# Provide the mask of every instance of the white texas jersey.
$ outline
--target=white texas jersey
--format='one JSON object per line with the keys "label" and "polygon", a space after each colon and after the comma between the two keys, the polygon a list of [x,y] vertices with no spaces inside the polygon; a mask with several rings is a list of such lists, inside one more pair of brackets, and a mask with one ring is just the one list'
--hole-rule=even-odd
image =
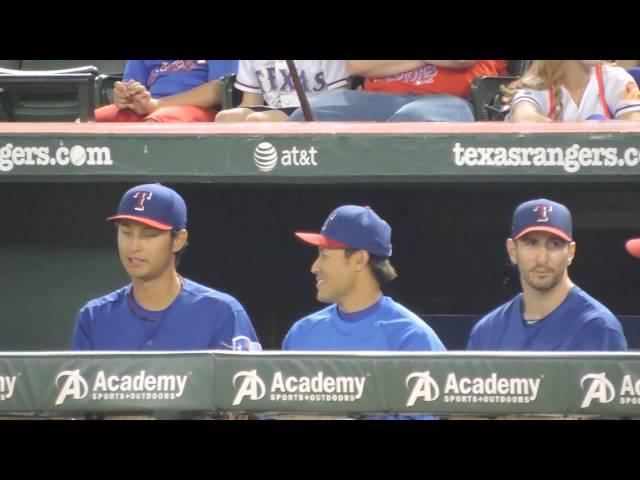
{"label": "white texas jersey", "polygon": [[[266,104],[274,108],[299,107],[299,102],[291,76],[285,60],[240,60],[235,85],[238,89],[246,92],[263,94]],[[328,90],[345,87],[348,75],[345,60],[295,60],[294,62],[299,75],[302,86],[308,97],[312,97]]]}
{"label": "white texas jersey", "polygon": [[[606,103],[613,118],[634,111],[640,111],[640,92],[635,81],[628,72],[622,68],[616,66],[602,65],[602,77]],[[563,121],[581,121],[594,114],[607,115],[600,99],[599,86],[594,66],[589,81],[579,105],[576,105],[569,92],[565,87],[561,85],[563,108]],[[542,115],[550,116],[551,101],[549,89],[538,90],[532,89],[522,89],[515,94],[512,103],[512,111],[514,105],[521,101],[528,101],[534,104]]]}

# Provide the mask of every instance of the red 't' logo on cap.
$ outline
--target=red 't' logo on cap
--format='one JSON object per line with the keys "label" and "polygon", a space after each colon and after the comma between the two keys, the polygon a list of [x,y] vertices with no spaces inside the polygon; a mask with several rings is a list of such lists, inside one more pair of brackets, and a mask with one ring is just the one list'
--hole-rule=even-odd
{"label": "red 't' logo on cap", "polygon": [[147,200],[151,199],[152,195],[152,192],[142,191],[141,191],[134,193],[133,198],[136,199],[136,203],[134,207],[134,210],[140,211],[144,211],[144,202]]}
{"label": "red 't' logo on cap", "polygon": [[552,206],[548,205],[538,205],[540,206],[536,206],[533,210],[538,215],[537,220],[537,222],[549,222],[549,219],[548,214],[553,210]]}

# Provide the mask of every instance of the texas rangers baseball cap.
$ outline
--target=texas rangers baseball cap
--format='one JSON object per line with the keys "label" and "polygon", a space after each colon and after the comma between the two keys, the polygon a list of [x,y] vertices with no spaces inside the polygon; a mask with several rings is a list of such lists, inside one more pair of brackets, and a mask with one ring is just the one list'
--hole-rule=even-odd
{"label": "texas rangers baseball cap", "polygon": [[628,253],[633,256],[636,257],[640,258],[640,238],[634,238],[627,241],[625,246]]}
{"label": "texas rangers baseball cap", "polygon": [[122,198],[116,215],[108,217],[106,221],[130,220],[142,223],[161,230],[181,230],[187,227],[187,212],[186,205],[182,197],[175,191],[165,186],[156,183],[136,186],[127,191]]}
{"label": "texas rangers baseball cap", "polygon": [[543,231],[552,233],[566,241],[572,241],[572,217],[568,208],[562,204],[546,199],[538,199],[525,202],[519,205],[514,212],[512,224],[511,238],[515,240],[532,231]]}
{"label": "texas rangers baseball cap", "polygon": [[314,233],[296,232],[295,235],[307,243],[320,247],[342,249],[346,248],[363,249],[374,255],[382,257],[390,257],[392,253],[391,236],[391,227],[368,206],[344,205],[336,209],[329,215],[322,228],[320,233]]}

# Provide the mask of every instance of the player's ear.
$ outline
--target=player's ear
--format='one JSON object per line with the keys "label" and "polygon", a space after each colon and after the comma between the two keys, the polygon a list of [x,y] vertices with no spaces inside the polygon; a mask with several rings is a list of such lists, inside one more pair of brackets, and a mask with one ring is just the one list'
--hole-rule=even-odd
{"label": "player's ear", "polygon": [[368,264],[369,260],[369,253],[365,250],[359,250],[353,254],[354,259],[354,263],[357,271],[364,270]]}
{"label": "player's ear", "polygon": [[516,246],[515,242],[513,239],[509,238],[506,241],[506,249],[512,264],[517,265]]}
{"label": "player's ear", "polygon": [[574,242],[570,242],[569,245],[569,256],[568,265],[571,265],[572,262],[575,257],[576,251],[576,243]]}
{"label": "player's ear", "polygon": [[173,240],[172,251],[176,253],[183,249],[186,245],[188,240],[188,231],[185,229],[181,229],[176,235]]}

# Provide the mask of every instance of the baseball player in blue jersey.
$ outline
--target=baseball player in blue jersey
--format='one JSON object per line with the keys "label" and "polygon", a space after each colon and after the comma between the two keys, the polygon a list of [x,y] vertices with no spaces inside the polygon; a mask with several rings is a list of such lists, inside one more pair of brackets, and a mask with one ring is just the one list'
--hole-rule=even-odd
{"label": "baseball player in blue jersey", "polygon": [[176,270],[179,258],[187,244],[187,210],[184,200],[177,192],[158,183],[136,186],[125,193],[119,205],[118,213],[106,220],[117,222],[117,241],[120,259],[131,280],[130,284],[105,296],[89,301],[78,313],[72,345],[73,350],[203,350],[212,349],[261,350],[255,330],[242,305],[232,296],[206,287],[181,276]]}
{"label": "baseball player in blue jersey", "polygon": [[306,242],[319,247],[319,253],[310,270],[316,276],[317,300],[331,305],[296,322],[288,332],[282,344],[284,350],[322,351],[326,350],[361,351],[444,351],[445,347],[433,330],[415,314],[389,297],[382,294],[382,286],[396,278],[397,274],[389,260],[392,253],[391,236],[391,227],[370,208],[352,205],[346,205],[338,208],[329,215],[320,233],[295,233],[299,238]]}
{"label": "baseball player in blue jersey", "polygon": [[572,282],[568,274],[568,267],[575,257],[576,245],[573,239],[571,214],[567,207],[559,203],[545,199],[524,202],[516,208],[513,217],[511,237],[506,242],[506,248],[511,261],[519,270],[522,292],[481,319],[473,328],[467,346],[467,350],[587,351],[627,351],[627,344],[620,322],[607,308]]}
{"label": "baseball player in blue jersey", "polygon": [[391,239],[391,227],[370,208],[351,205],[346,205],[338,208],[329,215],[320,233],[295,233],[299,238],[306,242],[319,247],[319,256],[310,269],[316,278],[317,299],[331,305],[296,322],[285,337],[283,344],[283,350],[429,350],[444,351],[445,347],[432,329],[415,314],[382,293],[381,286],[395,279],[397,275],[389,260],[392,252]]}

